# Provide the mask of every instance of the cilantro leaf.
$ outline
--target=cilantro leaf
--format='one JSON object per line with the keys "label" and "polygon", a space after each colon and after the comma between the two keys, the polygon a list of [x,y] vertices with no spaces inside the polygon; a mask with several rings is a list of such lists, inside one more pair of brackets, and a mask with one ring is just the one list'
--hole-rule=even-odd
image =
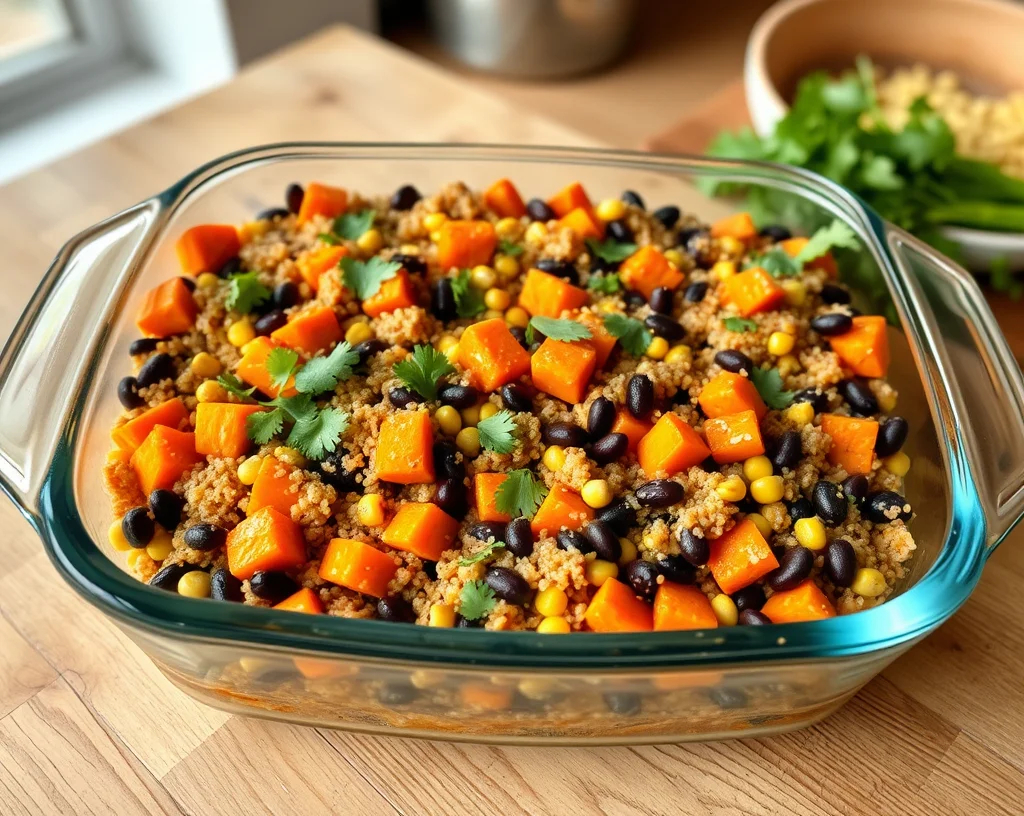
{"label": "cilantro leaf", "polygon": [[284,416],[284,411],[278,407],[272,410],[256,412],[249,415],[246,420],[246,427],[249,438],[258,444],[265,444],[282,431]]}
{"label": "cilantro leaf", "polygon": [[372,227],[377,212],[372,209],[365,209],[355,213],[345,213],[335,219],[333,229],[334,234],[348,240],[356,240]]}
{"label": "cilantro leaf", "polygon": [[295,448],[308,457],[315,460],[321,459],[325,453],[334,451],[342,434],[348,426],[349,418],[347,413],[336,407],[329,407],[313,412],[295,422],[287,439],[287,444]]}
{"label": "cilantro leaf", "polygon": [[621,243],[610,238],[600,242],[592,238],[587,238],[585,243],[592,254],[609,263],[617,263],[625,260],[638,250],[636,243]]}
{"label": "cilantro leaf", "polygon": [[515,257],[523,253],[525,248],[505,239],[501,239],[499,243],[498,251],[503,254],[513,257]]}
{"label": "cilantro leaf", "polygon": [[500,541],[492,541],[481,550],[469,556],[462,558],[458,561],[459,566],[469,566],[473,564],[478,563],[490,557],[495,554],[495,550],[505,548],[506,544]]}
{"label": "cilantro leaf", "polygon": [[378,293],[382,284],[396,275],[401,268],[401,263],[392,261],[385,261],[377,255],[364,262],[346,256],[340,260],[341,274],[341,280],[344,286],[353,291],[359,300],[365,300]]}
{"label": "cilantro leaf", "polygon": [[516,443],[515,435],[516,425],[511,412],[503,409],[489,417],[479,421],[477,427],[480,443],[483,448],[502,454],[509,454],[515,449]]}
{"label": "cilantro leaf", "polygon": [[339,381],[343,381],[352,375],[355,366],[360,357],[346,340],[337,345],[330,355],[315,357],[306,362],[295,376],[295,386],[301,392],[316,394],[333,390]]}
{"label": "cilantro leaf", "polygon": [[218,375],[217,382],[229,392],[242,399],[250,398],[256,390],[256,387],[245,388],[245,384],[236,375],[229,373]]}
{"label": "cilantro leaf", "polygon": [[532,472],[526,469],[517,469],[509,472],[506,479],[500,484],[496,492],[495,499],[496,506],[500,512],[508,514],[514,518],[519,517],[533,518],[548,492],[547,488],[543,483],[536,479]]}
{"label": "cilantro leaf", "polygon": [[226,302],[228,308],[243,314],[252,312],[254,308],[267,301],[272,296],[272,291],[260,282],[256,270],[233,275],[229,277],[229,290]]}
{"label": "cilantro leaf", "polygon": [[802,263],[793,258],[780,247],[774,247],[761,254],[754,256],[745,264],[745,268],[760,267],[776,278],[798,275],[802,269]]}
{"label": "cilantro leaf", "polygon": [[823,255],[834,247],[843,247],[853,249],[858,248],[858,242],[854,231],[844,223],[835,219],[830,225],[821,228],[814,233],[795,259],[801,265]]}
{"label": "cilantro leaf", "polygon": [[464,583],[460,596],[459,613],[468,620],[478,620],[487,616],[497,603],[493,590],[482,580],[477,580]]}
{"label": "cilantro leaf", "polygon": [[587,284],[588,290],[606,294],[613,294],[621,291],[622,287],[618,274],[612,273],[607,273],[602,275],[593,275],[588,279]]}
{"label": "cilantro leaf", "polygon": [[318,235],[318,239],[327,244],[333,246],[339,245],[342,241],[336,235],[329,233],[321,233]]}
{"label": "cilantro leaf", "polygon": [[794,392],[784,390],[781,373],[776,369],[753,367],[750,373],[750,379],[767,406],[772,409],[779,410],[787,408],[794,401]]}
{"label": "cilantro leaf", "polygon": [[462,268],[455,277],[451,278],[451,285],[456,304],[457,316],[466,318],[473,317],[483,312],[486,308],[483,294],[470,284],[470,271]]}
{"label": "cilantro leaf", "polygon": [[434,401],[437,397],[438,383],[442,377],[454,373],[454,369],[446,356],[429,345],[416,345],[413,350],[411,357],[394,365],[393,369],[396,376],[406,385],[426,401]]}
{"label": "cilantro leaf", "polygon": [[651,332],[647,330],[641,321],[619,314],[612,313],[604,316],[604,324],[609,333],[618,338],[625,350],[635,356],[641,356],[645,353],[653,338]]}
{"label": "cilantro leaf", "polygon": [[260,404],[282,409],[291,420],[296,421],[311,417],[317,410],[316,406],[310,394],[300,393],[290,397],[278,397],[268,402]]}
{"label": "cilantro leaf", "polygon": [[723,321],[724,326],[728,331],[740,333],[756,331],[757,325],[755,321],[750,319],[739,317],[726,317]]}
{"label": "cilantro leaf", "polygon": [[541,316],[535,316],[530,319],[527,329],[527,343],[533,343],[535,336],[535,332],[538,331],[550,339],[558,341],[569,342],[591,338],[593,335],[589,328],[574,320],[568,319],[560,319]]}
{"label": "cilantro leaf", "polygon": [[278,391],[284,389],[298,361],[298,354],[293,350],[282,347],[275,347],[270,352],[264,365],[271,378],[271,385]]}

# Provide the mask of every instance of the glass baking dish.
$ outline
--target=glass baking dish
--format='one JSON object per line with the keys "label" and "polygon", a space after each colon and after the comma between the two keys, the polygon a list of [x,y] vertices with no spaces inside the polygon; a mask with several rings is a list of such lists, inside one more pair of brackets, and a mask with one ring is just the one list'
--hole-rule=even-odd
{"label": "glass baking dish", "polygon": [[[892,660],[951,616],[973,590],[989,555],[1024,512],[1024,381],[972,277],[907,234],[886,224],[843,189],[820,177],[780,166],[613,151],[460,145],[286,144],[239,151],[200,167],[169,189],[77,235],[58,253],[0,357],[0,482],[34,526],[60,573],[80,594],[115,620],[175,684],[202,701],[229,711],[350,730],[478,741],[558,743],[630,743],[761,735],[810,724],[836,709]],[[885,604],[867,612],[811,623],[636,635],[590,634],[555,637],[526,632],[443,629],[301,614],[182,597],[145,586],[127,574],[105,540],[111,515],[99,474],[109,445],[108,428],[119,410],[114,388],[126,366],[135,310],[146,288],[178,272],[172,245],[180,231],[199,222],[240,222],[279,198],[289,180],[322,180],[371,194],[411,183],[426,191],[457,178],[476,188],[507,175],[523,190],[542,195],[578,178],[599,198],[633,188],[654,205],[673,202],[708,219],[722,213],[723,203],[700,195],[695,180],[767,186],[825,217],[845,220],[864,243],[858,280],[894,317],[892,381],[900,391],[900,410],[914,429],[905,449],[913,460],[905,491],[918,514],[912,526],[918,546],[905,588]]]}

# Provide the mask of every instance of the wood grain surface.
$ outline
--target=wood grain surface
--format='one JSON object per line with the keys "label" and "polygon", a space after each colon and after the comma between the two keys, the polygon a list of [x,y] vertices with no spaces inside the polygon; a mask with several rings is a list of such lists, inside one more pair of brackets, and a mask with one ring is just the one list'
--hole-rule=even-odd
{"label": "wood grain surface", "polygon": [[[5,568],[0,579],[0,813],[7,814],[406,814],[819,814],[1020,814],[1024,800],[1024,706],[1021,693],[1024,664],[1024,606],[1016,602],[1024,576],[1024,536],[1013,535],[993,557],[978,589],[956,617],[876,679],[833,717],[811,728],[771,739],[633,748],[551,749],[458,745],[355,735],[239,718],[199,705],[170,685],[126,637],[61,582],[28,526],[8,502],[0,502]],[[0,244],[3,248],[0,336],[5,338],[55,250],[75,231],[162,188],[204,160],[251,143],[291,139],[469,140],[585,144],[581,134],[509,104],[390,46],[344,29],[333,29],[251,68],[231,84],[0,189]]]}

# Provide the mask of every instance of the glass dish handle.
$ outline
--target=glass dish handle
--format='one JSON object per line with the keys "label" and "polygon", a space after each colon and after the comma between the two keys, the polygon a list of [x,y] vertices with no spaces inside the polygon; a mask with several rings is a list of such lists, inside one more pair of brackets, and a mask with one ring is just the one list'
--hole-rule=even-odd
{"label": "glass dish handle", "polygon": [[935,252],[931,247],[900,229],[888,225],[886,237],[889,248],[910,285],[908,294],[913,310],[904,316],[907,323],[914,324],[931,357],[919,361],[932,385],[938,391],[941,428],[959,442],[965,462],[950,462],[953,469],[966,464],[973,478],[985,517],[987,542],[992,550],[1024,515],[1024,377],[974,278],[959,266]]}
{"label": "glass dish handle", "polygon": [[158,200],[149,200],[114,216],[71,239],[59,252],[29,302],[0,355],[0,486],[30,519],[36,515],[39,492],[46,477],[55,448],[82,386],[93,372],[87,367],[95,348],[112,325],[110,320],[134,275],[140,246],[149,241],[161,210]]}

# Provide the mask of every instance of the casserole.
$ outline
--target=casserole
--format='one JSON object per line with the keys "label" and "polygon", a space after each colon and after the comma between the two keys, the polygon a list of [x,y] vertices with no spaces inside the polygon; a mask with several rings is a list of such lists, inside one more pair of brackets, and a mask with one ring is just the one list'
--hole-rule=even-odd
{"label": "casserole", "polygon": [[[808,724],[833,711],[893,659],[952,615],[974,587],[987,557],[1021,516],[1024,503],[1024,381],[975,284],[967,274],[903,232],[887,226],[839,187],[802,171],[759,164],[572,149],[437,145],[290,144],[244,150],[203,166],[166,191],[80,234],[61,250],[0,357],[0,480],[34,526],[61,574],[87,599],[113,618],[172,681],[200,700],[232,711],[352,730],[501,742],[586,743],[644,742],[759,735]],[[561,639],[533,634],[395,626],[384,622],[301,615],[175,596],[141,584],[117,567],[105,542],[110,510],[96,475],[106,453],[105,429],[117,412],[115,387],[131,337],[131,318],[145,290],[175,268],[173,240],[187,226],[220,219],[239,220],[268,203],[291,178],[343,179],[349,188],[377,191],[412,182],[426,189],[458,176],[473,187],[506,173],[525,189],[547,188],[579,176],[600,195],[631,187],[651,201],[680,203],[701,213],[720,204],[700,201],[693,180],[767,185],[850,225],[862,242],[873,295],[887,298],[902,328],[892,331],[892,381],[901,387],[901,410],[915,430],[904,449],[914,461],[906,492],[919,514],[912,527],[918,546],[904,591],[876,609],[815,623],[628,635],[597,634]],[[513,686],[512,705],[493,690]]]}

